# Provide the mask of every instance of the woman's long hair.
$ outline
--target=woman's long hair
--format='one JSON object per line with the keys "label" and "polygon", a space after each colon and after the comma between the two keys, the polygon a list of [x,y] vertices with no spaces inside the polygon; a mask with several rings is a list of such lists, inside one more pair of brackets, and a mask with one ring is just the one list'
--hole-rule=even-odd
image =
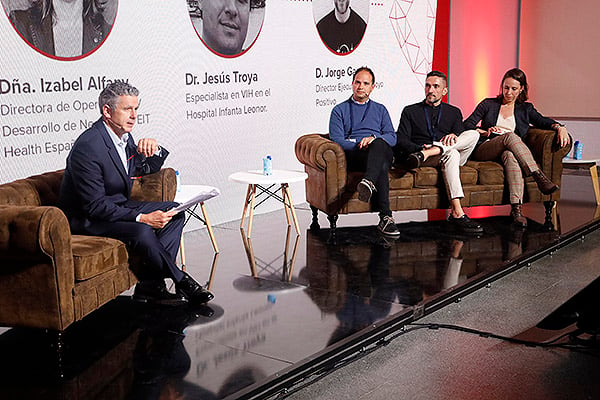
{"label": "woman's long hair", "polygon": [[503,77],[501,81],[500,88],[500,92],[497,98],[502,101],[503,95],[503,83],[507,78],[511,78],[519,82],[523,90],[520,93],[516,100],[517,103],[521,103],[527,101],[528,97],[528,85],[525,73],[518,68],[513,68],[506,72]]}
{"label": "woman's long hair", "polygon": [[[41,9],[41,18],[42,20],[50,16],[54,13],[53,0],[36,0],[34,4],[38,4]],[[83,0],[83,16],[84,18],[97,12],[98,8],[95,0]]]}

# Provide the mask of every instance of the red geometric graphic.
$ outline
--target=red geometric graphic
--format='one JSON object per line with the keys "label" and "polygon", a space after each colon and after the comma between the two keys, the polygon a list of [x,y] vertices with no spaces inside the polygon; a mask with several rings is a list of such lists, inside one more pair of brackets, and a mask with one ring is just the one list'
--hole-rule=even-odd
{"label": "red geometric graphic", "polygon": [[395,33],[399,45],[405,58],[416,77],[423,84],[422,76],[426,75],[431,70],[432,66],[433,47],[435,31],[436,8],[437,2],[434,1],[435,6],[431,4],[431,0],[427,0],[427,14],[426,18],[427,30],[427,35],[426,39],[419,41],[413,31],[411,24],[423,23],[419,15],[412,15],[416,12],[411,13],[413,6],[414,0],[394,0],[390,13],[389,18]]}

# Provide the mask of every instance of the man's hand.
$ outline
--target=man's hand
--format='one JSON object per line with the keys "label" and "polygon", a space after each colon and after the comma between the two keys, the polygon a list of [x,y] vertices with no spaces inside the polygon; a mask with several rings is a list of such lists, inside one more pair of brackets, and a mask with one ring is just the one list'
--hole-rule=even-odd
{"label": "man's hand", "polygon": [[360,150],[361,149],[364,149],[368,147],[368,146],[375,138],[371,136],[367,137],[365,137],[360,141],[358,146]]}
{"label": "man's hand", "polygon": [[423,144],[422,146],[423,150],[420,151],[424,154],[424,161],[428,159],[430,157],[435,156],[441,154],[442,150],[440,147],[432,144]]}
{"label": "man's hand", "polygon": [[455,134],[451,133],[450,133],[441,138],[441,143],[446,146],[451,146],[455,144],[457,140],[457,136]]}
{"label": "man's hand", "polygon": [[490,132],[486,130],[478,128],[476,129],[479,134],[484,137],[488,137],[490,134]]}
{"label": "man's hand", "polygon": [[137,149],[138,153],[139,153],[146,157],[151,157],[158,149],[158,144],[156,140],[151,138],[144,138],[139,140]]}
{"label": "man's hand", "polygon": [[160,210],[158,210],[148,214],[141,214],[139,221],[148,225],[156,229],[160,229],[164,227],[172,218],[177,212],[173,210],[165,212]]}

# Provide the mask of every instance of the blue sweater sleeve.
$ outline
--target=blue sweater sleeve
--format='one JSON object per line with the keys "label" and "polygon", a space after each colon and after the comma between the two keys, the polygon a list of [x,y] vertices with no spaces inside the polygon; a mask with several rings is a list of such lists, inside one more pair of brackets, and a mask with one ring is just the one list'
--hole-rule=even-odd
{"label": "blue sweater sleeve", "polygon": [[376,137],[381,137],[392,147],[396,146],[397,138],[396,133],[393,127],[389,113],[385,106],[381,105],[381,121],[380,134],[375,134]]}
{"label": "blue sweater sleeve", "polygon": [[337,143],[346,151],[352,150],[356,147],[357,143],[355,140],[346,139],[346,129],[344,124],[344,120],[349,118],[348,112],[350,112],[349,106],[345,103],[341,103],[334,107],[331,113],[329,124],[329,138]]}

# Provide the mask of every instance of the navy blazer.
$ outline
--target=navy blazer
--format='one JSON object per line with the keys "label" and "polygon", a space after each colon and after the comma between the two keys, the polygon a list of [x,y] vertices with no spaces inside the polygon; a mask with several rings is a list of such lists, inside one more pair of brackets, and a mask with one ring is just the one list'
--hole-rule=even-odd
{"label": "navy blazer", "polygon": [[[552,125],[558,122],[540,114],[530,102],[523,102],[519,103],[515,103],[514,110],[515,121],[516,123],[515,133],[524,138],[531,125],[538,128],[545,129],[552,129]],[[496,125],[502,102],[502,99],[497,98],[488,98],[479,103],[473,112],[464,122],[465,129],[475,129],[480,121],[481,123],[480,128],[486,130]],[[480,141],[484,141],[488,138],[483,137]]]}
{"label": "navy blazer", "polygon": [[60,190],[59,205],[68,217],[73,231],[80,231],[94,221],[134,221],[139,212],[135,210],[136,205],[129,201],[133,180],[142,175],[153,173],[159,171],[169,153],[163,148],[160,156],[145,157],[138,153],[136,145],[130,133],[126,148],[128,157],[132,157],[128,164],[129,171],[125,170],[116,148],[101,118],[77,138],[67,158],[66,167]]}
{"label": "navy blazer", "polygon": [[428,105],[423,100],[421,102],[406,106],[403,110],[401,116],[397,131],[397,144],[395,149],[398,159],[402,159],[409,154],[423,149],[423,144],[431,144],[435,141],[439,141],[443,137],[448,134],[453,133],[459,136],[465,129],[463,125],[461,110],[456,107],[444,102],[440,102],[440,117],[436,133],[438,137],[431,137],[428,127],[425,109]]}

